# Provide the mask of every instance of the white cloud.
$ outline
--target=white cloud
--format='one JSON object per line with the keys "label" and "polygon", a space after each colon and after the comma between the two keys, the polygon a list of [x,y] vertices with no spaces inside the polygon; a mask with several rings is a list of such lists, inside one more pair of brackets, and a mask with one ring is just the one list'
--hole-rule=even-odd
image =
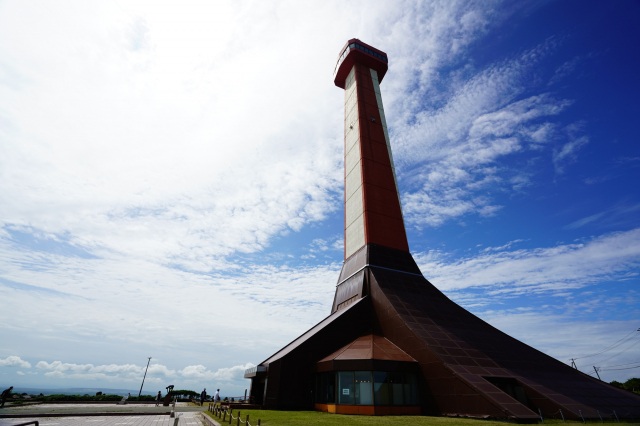
{"label": "white cloud", "polygon": [[[310,103],[305,100],[339,94],[321,68],[311,66],[322,57],[330,63],[336,51],[318,39],[301,49],[292,44],[287,31],[294,22],[287,17],[293,11],[281,6],[248,7],[232,2],[223,5],[187,4],[178,8],[162,5],[125,7],[132,17],[118,9],[88,10],[76,3],[77,13],[88,13],[81,25],[83,36],[78,38],[74,13],[51,8],[35,15],[17,7],[9,8],[29,27],[46,28],[54,23],[58,29],[40,46],[30,34],[9,25],[4,29],[18,34],[29,49],[2,48],[10,51],[15,73],[28,75],[25,86],[12,85],[2,109],[15,128],[2,142],[10,148],[0,161],[6,177],[0,184],[0,191],[7,200],[1,209],[5,224],[58,238],[65,235],[70,242],[96,252],[116,252],[161,262],[169,260],[188,269],[207,270],[232,252],[254,252],[268,246],[272,238],[288,230],[298,231],[306,224],[324,219],[327,214],[338,208],[341,154],[338,128],[327,131],[319,117],[335,117],[337,122],[340,113],[325,102]],[[270,38],[261,37],[262,13],[281,13],[280,23],[269,29]],[[287,87],[307,86],[305,91],[282,88],[282,74],[288,75]]]}
{"label": "white cloud", "polygon": [[418,256],[417,260],[423,271],[429,271],[429,279],[439,288],[445,291],[455,291],[465,289],[484,288],[488,297],[494,297],[504,293],[509,295],[535,293],[554,293],[582,287],[599,282],[622,279],[630,274],[635,275],[634,271],[640,264],[640,228],[628,231],[610,234],[597,237],[590,240],[544,248],[508,250],[511,246],[507,245],[504,250],[500,248],[484,249],[480,255],[461,259],[451,262],[442,257],[436,252]]}
{"label": "white cloud", "polygon": [[191,365],[193,366],[188,366],[182,369],[179,373],[184,377],[189,378],[193,378],[210,379],[214,377],[214,372],[207,370],[206,366],[200,365]]}
{"label": "white cloud", "polygon": [[50,362],[40,361],[36,364],[36,368],[44,371],[44,375],[49,377],[58,378],[85,379],[94,380],[96,379],[114,381],[115,380],[137,380],[143,375],[143,370],[138,366],[130,364],[120,365],[113,364],[105,365],[82,364],[68,363],[57,361]]}
{"label": "white cloud", "polygon": [[12,355],[0,360],[0,367],[14,367],[27,368],[31,368],[31,364],[28,362],[23,360],[18,356]]}
{"label": "white cloud", "polygon": [[588,143],[589,138],[585,136],[574,138],[571,139],[560,147],[554,150],[553,155],[553,162],[556,173],[561,174],[565,171],[566,165],[575,162],[577,157],[577,153],[582,147]]}
{"label": "white cloud", "polygon": [[[524,97],[526,77],[537,61],[551,50],[554,43],[550,41],[524,53],[518,57],[473,73],[467,78],[450,83],[450,97],[441,105],[424,108],[424,104],[410,116],[397,117],[392,126],[394,134],[392,138],[397,142],[393,155],[407,172],[399,177],[410,190],[403,192],[403,206],[407,223],[419,228],[426,226],[438,226],[449,220],[472,214],[491,215],[500,209],[493,194],[502,190],[521,190],[529,180],[528,168],[508,169],[498,164],[505,157],[524,151],[538,152],[551,142],[559,138],[559,132],[552,120],[572,104],[570,100],[558,99],[547,93]],[[557,168],[579,146],[568,143],[561,153],[554,153],[553,161]]]}
{"label": "white cloud", "polygon": [[210,387],[214,386],[233,392],[245,384],[244,371],[255,365],[250,363],[212,370],[202,365],[189,365],[177,371],[167,368],[164,364],[152,363],[147,370],[146,365],[120,364],[109,364],[101,365],[68,363],[60,361],[38,361],[35,368],[44,375],[46,379],[82,380],[86,383],[105,383],[109,384],[122,383],[126,386],[131,386],[140,382],[146,370],[145,382],[150,388],[156,385],[163,385],[169,382],[176,383],[181,388],[197,387],[204,383],[211,383]]}
{"label": "white cloud", "polygon": [[244,376],[244,372],[248,369],[256,365],[252,363],[245,363],[247,364],[233,366],[228,368],[222,368],[217,370],[214,377],[216,380],[225,381],[229,382],[235,380],[241,380]]}

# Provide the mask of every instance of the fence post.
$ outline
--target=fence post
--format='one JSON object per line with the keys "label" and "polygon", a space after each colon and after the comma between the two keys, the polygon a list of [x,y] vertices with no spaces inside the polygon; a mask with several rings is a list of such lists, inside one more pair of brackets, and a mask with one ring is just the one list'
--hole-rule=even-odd
{"label": "fence post", "polygon": [[242,412],[238,411],[237,422],[237,426],[240,426],[240,421],[241,413]]}
{"label": "fence post", "polygon": [[257,426],[260,426],[261,424],[261,420],[259,419],[258,418]]}
{"label": "fence post", "polygon": [[245,424],[248,425],[249,425],[249,415],[246,415],[246,417]]}

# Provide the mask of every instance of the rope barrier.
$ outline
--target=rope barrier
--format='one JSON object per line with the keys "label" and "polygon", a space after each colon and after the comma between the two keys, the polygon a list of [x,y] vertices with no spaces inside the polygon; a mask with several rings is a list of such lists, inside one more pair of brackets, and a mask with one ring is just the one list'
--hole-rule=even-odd
{"label": "rope barrier", "polygon": [[[226,422],[226,417],[228,413],[229,419],[228,424],[232,424],[233,420],[236,420],[236,426],[244,425],[248,426],[252,426],[249,420],[249,415],[247,414],[244,422],[241,418],[241,413],[239,410],[236,417],[233,414],[233,409],[229,407],[222,408],[221,404],[217,404],[213,403],[208,405],[208,411],[222,420],[222,422]],[[261,426],[261,419],[257,419],[257,426]]]}
{"label": "rope barrier", "polygon": [[[600,409],[586,413],[579,409],[575,412],[571,413],[569,417],[575,417],[574,420],[584,424],[596,422],[601,422],[612,421],[618,423],[622,422],[616,410],[606,409]],[[540,423],[545,423],[545,419],[560,419],[564,423],[568,421],[565,417],[563,410],[559,409],[554,412],[544,411],[540,408],[537,409],[539,415]],[[633,417],[633,413],[627,412],[622,415],[631,418]]]}

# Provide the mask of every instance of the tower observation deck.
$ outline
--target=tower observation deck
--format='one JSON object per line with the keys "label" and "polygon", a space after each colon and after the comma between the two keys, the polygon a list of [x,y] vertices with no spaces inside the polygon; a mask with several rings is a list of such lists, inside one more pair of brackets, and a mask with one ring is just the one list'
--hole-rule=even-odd
{"label": "tower observation deck", "polygon": [[613,418],[640,419],[640,397],[590,377],[498,330],[449,299],[424,277],[409,250],[379,85],[388,70],[388,59],[385,53],[356,39],[350,39],[340,52],[334,71],[334,84],[344,90],[344,262],[337,282],[331,313],[317,324],[252,369],[245,371],[245,378],[251,379],[250,399],[268,409],[314,409],[333,413],[377,415],[420,414],[496,418],[520,422],[538,422],[541,417],[556,417],[560,411],[564,418],[575,420]]}

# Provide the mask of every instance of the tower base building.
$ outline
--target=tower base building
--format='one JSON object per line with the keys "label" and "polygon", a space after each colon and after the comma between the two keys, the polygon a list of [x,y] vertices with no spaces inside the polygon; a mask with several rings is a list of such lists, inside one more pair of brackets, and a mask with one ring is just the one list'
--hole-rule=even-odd
{"label": "tower base building", "polygon": [[354,38],[341,51],[336,67],[334,84],[345,90],[345,258],[336,289],[331,313],[316,325],[255,367],[244,373],[251,381],[250,398],[267,409],[312,409],[334,413],[372,415],[427,415],[493,418],[524,422],[538,422],[540,418],[561,417],[568,419],[640,418],[640,397],[595,379],[503,333],[450,300],[424,277],[409,251],[398,193],[379,85],[388,69],[387,54]]}

